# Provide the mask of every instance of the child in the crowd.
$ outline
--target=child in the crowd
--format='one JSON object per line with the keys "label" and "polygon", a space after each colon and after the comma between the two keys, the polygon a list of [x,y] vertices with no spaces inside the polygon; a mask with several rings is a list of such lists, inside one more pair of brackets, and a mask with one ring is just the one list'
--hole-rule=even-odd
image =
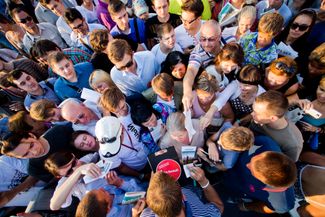
{"label": "child in the crowd", "polygon": [[247,34],[240,39],[239,44],[243,47],[245,55],[245,64],[249,64],[258,65],[268,64],[274,60],[278,57],[276,49],[277,47],[273,39],[279,34],[283,27],[284,21],[283,17],[277,13],[266,13],[260,20],[258,26],[258,32],[255,32]]}
{"label": "child in the crowd", "polygon": [[243,127],[233,127],[229,124],[223,127],[218,132],[214,134],[207,140],[206,144],[208,147],[209,158],[215,162],[221,161],[216,164],[218,170],[224,171],[232,168],[235,164],[238,158],[240,153],[249,149],[254,143],[254,136],[252,131],[247,128]]}

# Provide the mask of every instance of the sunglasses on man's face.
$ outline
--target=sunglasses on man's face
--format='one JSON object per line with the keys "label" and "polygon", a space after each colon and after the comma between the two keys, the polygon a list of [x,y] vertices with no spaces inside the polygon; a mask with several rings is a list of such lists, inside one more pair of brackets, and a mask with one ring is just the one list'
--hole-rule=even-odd
{"label": "sunglasses on man's face", "polygon": [[125,70],[130,67],[133,66],[133,58],[131,58],[131,60],[124,66],[117,68],[117,69],[121,71]]}
{"label": "sunglasses on man's face", "polygon": [[292,23],[290,28],[294,30],[296,30],[298,28],[299,31],[304,31],[308,29],[310,27],[308,25],[304,24]]}
{"label": "sunglasses on man's face", "polygon": [[29,16],[25,18],[19,20],[18,22],[24,24],[28,22],[32,21],[32,17]]}

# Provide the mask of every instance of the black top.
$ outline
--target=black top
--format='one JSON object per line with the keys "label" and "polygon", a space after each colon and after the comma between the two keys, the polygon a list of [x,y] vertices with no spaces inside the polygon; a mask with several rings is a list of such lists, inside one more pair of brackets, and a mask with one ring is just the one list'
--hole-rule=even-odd
{"label": "black top", "polygon": [[[157,15],[148,19],[146,23],[147,34],[147,39],[154,39],[154,44],[158,44],[159,42],[157,38],[157,34],[156,32],[157,26],[161,25],[162,23],[158,19]],[[182,24],[182,22],[179,15],[174,14],[170,14],[170,19],[166,22],[169,23],[175,28],[180,25]]]}
{"label": "black top", "polygon": [[69,145],[71,139],[71,135],[73,131],[72,128],[71,124],[66,124],[68,125],[57,125],[47,131],[42,137],[48,141],[50,148],[49,152],[46,155],[39,158],[34,158],[29,160],[28,170],[28,174],[45,182],[49,182],[53,177],[53,175],[48,172],[44,167],[44,161],[52,154],[60,151],[64,151],[73,152],[73,148]]}
{"label": "black top", "polygon": [[[284,94],[285,94],[286,91],[293,85],[299,82],[298,81],[298,80],[296,75],[295,75],[291,78],[290,78],[288,82],[283,86],[278,89],[275,90],[279,92],[280,92]],[[264,85],[264,79],[262,79],[263,82],[261,82],[261,86],[266,90],[268,90],[268,88]]]}
{"label": "black top", "polygon": [[[91,62],[95,70],[96,69],[101,69],[107,72],[109,74],[114,65],[109,59],[106,53],[98,53],[94,52],[91,58]],[[138,45],[136,42],[130,39],[125,35],[118,35],[113,38],[123,39],[127,41],[133,51],[136,52]]]}

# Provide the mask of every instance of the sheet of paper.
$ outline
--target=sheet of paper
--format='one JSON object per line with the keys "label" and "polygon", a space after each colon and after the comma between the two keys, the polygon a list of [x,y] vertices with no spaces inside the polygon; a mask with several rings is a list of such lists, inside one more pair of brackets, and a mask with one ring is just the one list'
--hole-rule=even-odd
{"label": "sheet of paper", "polygon": [[163,126],[162,126],[163,124],[161,119],[160,118],[157,122],[157,126],[152,128],[149,128],[151,135],[155,141],[156,143],[159,140],[162,135],[161,136],[161,131]]}
{"label": "sheet of paper", "polygon": [[190,171],[191,168],[194,167],[193,163],[189,163],[191,164],[187,164],[183,165],[183,167],[185,174],[186,178],[189,178],[191,176]]}
{"label": "sheet of paper", "polygon": [[193,136],[196,132],[193,127],[191,117],[191,112],[192,111],[188,110],[183,112],[185,116],[185,127],[189,135],[189,138],[191,142]]}
{"label": "sheet of paper", "polygon": [[97,104],[99,100],[99,99],[101,96],[101,94],[93,90],[87,88],[83,88],[81,95],[81,98],[87,100],[88,100]]}
{"label": "sheet of paper", "polygon": [[111,161],[104,160],[101,160],[95,164],[98,165],[101,170],[101,175],[98,177],[94,178],[86,175],[86,177],[85,175],[83,179],[85,183],[86,184],[87,184],[101,178],[104,178],[105,176],[110,170],[112,166],[113,162]]}
{"label": "sheet of paper", "polygon": [[294,51],[290,45],[287,45],[282,42],[280,42],[277,46],[277,53],[280,55],[284,56],[288,56],[294,59],[299,56],[298,55],[298,54],[295,50]]}

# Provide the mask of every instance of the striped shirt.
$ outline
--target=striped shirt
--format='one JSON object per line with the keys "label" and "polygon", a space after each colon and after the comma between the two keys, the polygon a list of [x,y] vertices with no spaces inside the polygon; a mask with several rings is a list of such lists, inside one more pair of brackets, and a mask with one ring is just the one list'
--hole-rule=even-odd
{"label": "striped shirt", "polygon": [[[75,65],[79,63],[86,62],[90,62],[91,58],[91,55],[87,52],[81,49],[77,48],[67,48],[62,50],[65,55],[72,61],[73,65]],[[48,73],[50,77],[57,77],[57,75],[53,72],[52,68],[49,67],[48,69]]]}

